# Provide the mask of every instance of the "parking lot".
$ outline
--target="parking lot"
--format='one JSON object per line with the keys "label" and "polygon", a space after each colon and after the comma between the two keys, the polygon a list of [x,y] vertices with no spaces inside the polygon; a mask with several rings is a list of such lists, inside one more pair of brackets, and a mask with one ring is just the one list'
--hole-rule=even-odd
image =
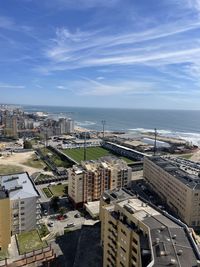
{"label": "parking lot", "polygon": [[170,156],[166,156],[167,159],[171,161],[171,162],[175,164],[181,169],[185,171],[190,174],[198,175],[200,172],[200,163],[194,162],[193,161],[182,158]]}
{"label": "parking lot", "polygon": [[54,234],[55,235],[57,234],[62,235],[64,234],[64,230],[67,229],[70,231],[76,230],[81,228],[81,227],[85,221],[85,218],[80,215],[80,218],[78,218],[74,217],[78,214],[80,214],[79,211],[75,210],[70,211],[66,212],[66,218],[65,218],[61,220],[56,219],[61,215],[58,214],[43,216],[42,220],[47,226],[52,235]]}
{"label": "parking lot", "polygon": [[132,181],[131,186],[130,192],[133,194],[137,195],[139,197],[144,201],[148,202],[150,204],[156,209],[160,211],[164,210],[165,211],[166,211],[172,215],[177,218],[177,214],[163,201],[159,195],[155,193],[149,184],[143,179],[135,181]]}

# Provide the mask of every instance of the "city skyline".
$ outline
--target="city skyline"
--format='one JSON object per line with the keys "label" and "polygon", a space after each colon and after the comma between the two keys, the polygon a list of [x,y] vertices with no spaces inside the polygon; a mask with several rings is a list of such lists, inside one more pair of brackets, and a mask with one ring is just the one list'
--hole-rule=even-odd
{"label": "city skyline", "polygon": [[199,87],[200,81],[200,59],[198,54],[200,50],[198,34],[200,30],[200,1],[185,0],[179,1],[165,0],[161,2],[143,0],[139,2],[126,0],[95,1],[89,0],[85,1],[57,0],[52,2],[45,0],[41,2],[28,0],[9,0],[1,2],[0,23],[0,66],[1,74],[0,85],[1,103],[67,106],[130,108],[183,109],[200,109],[199,101],[200,95]]}

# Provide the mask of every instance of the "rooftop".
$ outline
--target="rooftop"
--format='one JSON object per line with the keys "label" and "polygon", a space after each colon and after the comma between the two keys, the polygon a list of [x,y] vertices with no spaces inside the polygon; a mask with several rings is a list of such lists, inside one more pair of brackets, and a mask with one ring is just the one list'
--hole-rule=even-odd
{"label": "rooftop", "polygon": [[200,177],[196,176],[198,175],[193,175],[188,173],[181,169],[175,164],[168,160],[160,157],[154,156],[156,157],[152,157],[148,158],[150,160],[155,164],[173,176],[190,188],[193,189],[200,189]]}
{"label": "rooftop", "polygon": [[8,193],[4,188],[0,186],[0,200],[3,199],[8,198]]}
{"label": "rooftop", "polygon": [[91,202],[85,203],[85,205],[86,209],[93,219],[94,218],[99,216],[99,211],[100,201],[93,201],[95,202]]}
{"label": "rooftop", "polygon": [[81,165],[75,165],[73,166],[73,170],[76,174],[80,174],[86,171],[89,171],[94,172],[98,170],[96,169],[102,169],[100,168],[106,169],[113,168],[126,170],[129,168],[126,162],[123,160],[113,156],[106,156],[96,160],[81,161]]}
{"label": "rooftop", "polygon": [[[191,243],[187,229],[182,226],[175,219],[173,220],[162,214],[151,207],[147,204],[135,197],[119,202],[115,207],[115,211],[122,211],[118,207],[123,208],[123,213],[127,218],[127,227],[132,228],[140,235],[141,252],[144,253],[149,249],[154,259],[154,266],[166,266],[170,265],[184,267],[193,266],[197,266],[198,257],[196,255],[194,239]],[[148,238],[138,227],[138,231],[136,230],[138,221],[143,222],[149,229],[149,234]],[[143,266],[148,266],[146,261]],[[150,258],[148,258],[148,265],[150,262]],[[141,259],[145,261],[145,256]],[[123,223],[126,224],[126,223],[123,218]]]}
{"label": "rooftop", "polygon": [[104,192],[102,196],[103,200],[110,203],[111,202],[123,200],[131,197],[130,193],[128,193],[122,188],[118,189],[110,190],[104,191]]}
{"label": "rooftop", "polygon": [[102,168],[100,167],[107,169],[105,168],[115,167],[119,169],[127,169],[128,167],[127,163],[123,160],[113,156],[104,156],[97,160],[91,160],[82,162],[82,167],[89,171],[91,170],[95,170],[97,167]]}
{"label": "rooftop", "polygon": [[28,174],[29,173],[20,173],[20,174],[1,176],[0,177],[0,186],[4,187],[4,189],[8,191],[9,197],[11,200],[15,200],[19,198],[25,198],[34,197],[38,197],[39,195],[32,182]]}

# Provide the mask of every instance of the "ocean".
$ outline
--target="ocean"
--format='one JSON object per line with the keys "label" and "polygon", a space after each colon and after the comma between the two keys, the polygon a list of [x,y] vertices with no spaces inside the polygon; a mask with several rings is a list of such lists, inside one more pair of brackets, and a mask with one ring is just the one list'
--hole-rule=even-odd
{"label": "ocean", "polygon": [[180,110],[157,110],[135,109],[100,108],[67,107],[43,106],[22,106],[25,112],[35,112],[40,111],[49,113],[51,117],[57,118],[60,117],[69,117],[75,120],[77,126],[93,130],[102,130],[102,120],[106,120],[105,130],[110,131],[123,131],[132,134],[152,131],[157,128],[158,133],[163,135],[177,137],[185,139],[194,144],[200,145],[200,110],[196,111]]}

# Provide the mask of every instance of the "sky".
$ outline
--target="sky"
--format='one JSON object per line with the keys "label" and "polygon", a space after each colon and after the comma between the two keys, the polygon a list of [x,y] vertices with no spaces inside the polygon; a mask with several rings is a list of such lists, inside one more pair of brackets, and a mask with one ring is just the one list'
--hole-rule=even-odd
{"label": "sky", "polygon": [[170,109],[200,109],[200,0],[62,0],[0,0],[0,103],[65,106],[102,107],[137,108]]}

